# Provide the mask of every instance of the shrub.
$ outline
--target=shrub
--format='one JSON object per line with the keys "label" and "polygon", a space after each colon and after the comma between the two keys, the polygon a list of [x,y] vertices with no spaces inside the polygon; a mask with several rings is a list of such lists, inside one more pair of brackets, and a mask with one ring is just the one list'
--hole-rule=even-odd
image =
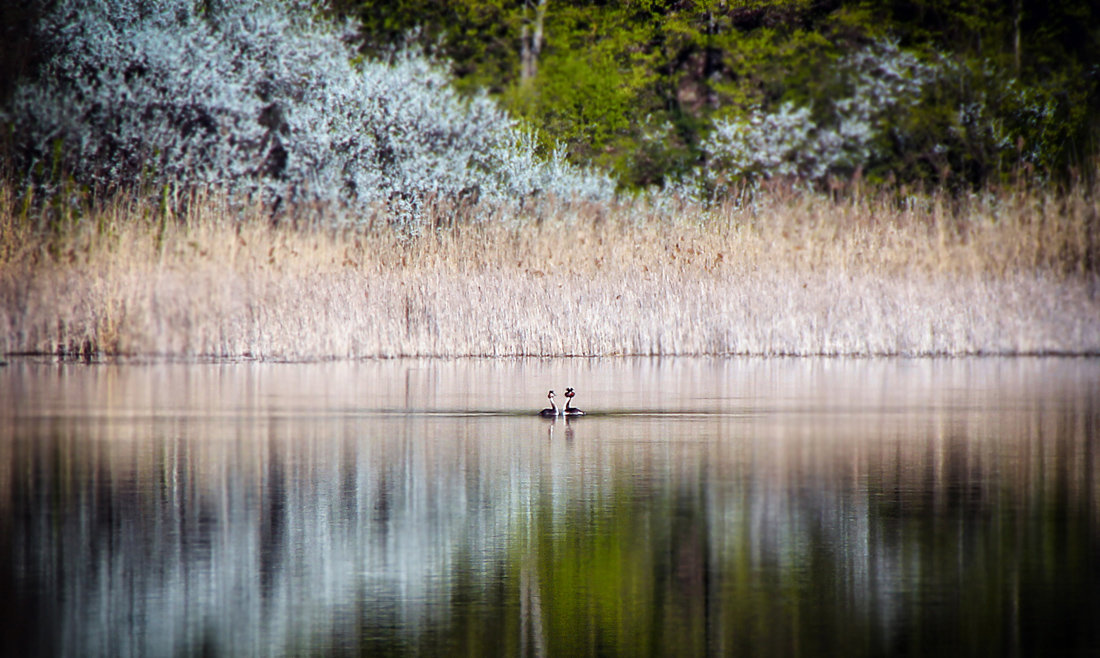
{"label": "shrub", "polygon": [[841,59],[835,68],[837,79],[834,87],[842,90],[816,117],[812,107],[786,102],[770,113],[754,108],[747,117],[715,120],[712,132],[701,146],[708,160],[704,178],[714,187],[733,180],[781,177],[820,180],[832,175],[847,175],[883,156],[890,141],[891,116],[915,103],[928,83],[935,79],[936,70],[890,41],[880,41]]}
{"label": "shrub", "polygon": [[711,132],[701,145],[707,164],[696,176],[708,193],[720,193],[728,185],[778,176],[820,182],[832,177],[845,178],[860,170],[872,180],[928,181],[955,187],[977,187],[995,178],[1011,176],[1020,165],[1045,177],[1069,164],[1072,139],[1084,131],[1088,119],[1086,85],[1061,79],[1027,86],[993,63],[932,52],[921,56],[901,48],[896,41],[881,40],[839,59],[832,71],[833,79],[819,85],[824,94],[807,106],[785,101],[769,112],[757,106],[739,118],[714,120]]}
{"label": "shrub", "polygon": [[317,201],[338,203],[356,212],[381,202],[411,218],[429,197],[444,195],[495,201],[548,192],[562,197],[606,198],[613,193],[613,183],[605,177],[565,164],[559,152],[544,160],[536,156],[535,141],[485,95],[463,98],[452,89],[447,71],[417,49],[395,49],[384,59],[358,59],[333,24],[317,18],[306,2],[187,0],[62,0],[38,23],[36,40],[44,54],[37,76],[19,85],[4,113],[11,125],[14,167],[42,181],[59,168],[77,181],[106,190],[151,183],[189,187],[218,186],[243,196],[256,196],[273,205]]}

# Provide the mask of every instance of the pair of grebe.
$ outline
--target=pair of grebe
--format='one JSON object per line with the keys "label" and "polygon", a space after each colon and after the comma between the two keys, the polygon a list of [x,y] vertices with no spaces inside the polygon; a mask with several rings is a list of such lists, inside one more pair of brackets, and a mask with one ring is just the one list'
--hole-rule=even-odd
{"label": "pair of grebe", "polygon": [[575,390],[571,387],[566,389],[565,395],[567,400],[564,410],[559,410],[554,402],[555,394],[553,390],[549,390],[548,397],[551,407],[540,411],[539,415],[545,417],[555,417],[559,415],[568,416],[580,416],[585,415],[585,412],[571,405],[572,398],[576,395]]}

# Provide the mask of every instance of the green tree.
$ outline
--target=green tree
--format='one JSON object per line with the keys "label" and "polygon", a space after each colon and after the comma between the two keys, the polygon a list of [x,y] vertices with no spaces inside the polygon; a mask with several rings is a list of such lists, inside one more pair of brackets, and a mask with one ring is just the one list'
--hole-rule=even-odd
{"label": "green tree", "polygon": [[336,12],[355,15],[361,26],[364,51],[379,55],[408,38],[451,62],[460,90],[489,89],[512,113],[538,130],[544,146],[563,142],[572,160],[609,167],[626,187],[657,184],[707,165],[701,147],[716,120],[730,120],[787,107],[805,107],[821,126],[835,119],[836,103],[853,85],[837,74],[837,62],[879,40],[892,39],[939,72],[938,83],[925,89],[918,103],[886,116],[874,157],[860,167],[872,178],[976,183],[1013,173],[1022,163],[1049,172],[1062,171],[1093,156],[1100,136],[1100,13],[1088,0],[1053,3],[1036,0],[627,0],[615,4],[588,0],[397,0],[333,0]]}

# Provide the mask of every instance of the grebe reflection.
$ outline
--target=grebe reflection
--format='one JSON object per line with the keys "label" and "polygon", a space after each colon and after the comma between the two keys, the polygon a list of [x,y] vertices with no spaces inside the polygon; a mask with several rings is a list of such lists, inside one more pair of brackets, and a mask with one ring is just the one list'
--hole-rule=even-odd
{"label": "grebe reflection", "polygon": [[[566,416],[560,421],[564,426],[565,438],[567,442],[572,442],[575,436],[575,430],[573,429],[570,417]],[[559,424],[559,421],[557,417],[552,417],[547,424],[548,430],[548,439],[552,441],[555,437],[555,431]]]}

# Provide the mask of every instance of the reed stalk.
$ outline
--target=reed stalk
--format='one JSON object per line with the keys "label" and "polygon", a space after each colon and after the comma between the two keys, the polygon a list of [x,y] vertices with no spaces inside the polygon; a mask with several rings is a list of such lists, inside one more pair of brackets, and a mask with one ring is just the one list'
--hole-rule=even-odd
{"label": "reed stalk", "polygon": [[[69,220],[63,232],[44,230],[18,189],[0,189],[0,351],[94,358],[112,354],[295,360],[413,356],[808,355],[1100,354],[1100,188],[1080,186],[1065,192],[1014,189],[964,198],[887,194],[840,199],[778,188],[759,195],[749,203],[708,208],[646,204],[545,204],[535,208],[487,209],[437,203],[416,235],[376,220],[343,227],[315,220],[274,222],[262,208],[240,210],[215,197],[195,199],[171,212],[158,196],[119,196]],[[302,209],[300,217],[324,216],[323,210]]]}

